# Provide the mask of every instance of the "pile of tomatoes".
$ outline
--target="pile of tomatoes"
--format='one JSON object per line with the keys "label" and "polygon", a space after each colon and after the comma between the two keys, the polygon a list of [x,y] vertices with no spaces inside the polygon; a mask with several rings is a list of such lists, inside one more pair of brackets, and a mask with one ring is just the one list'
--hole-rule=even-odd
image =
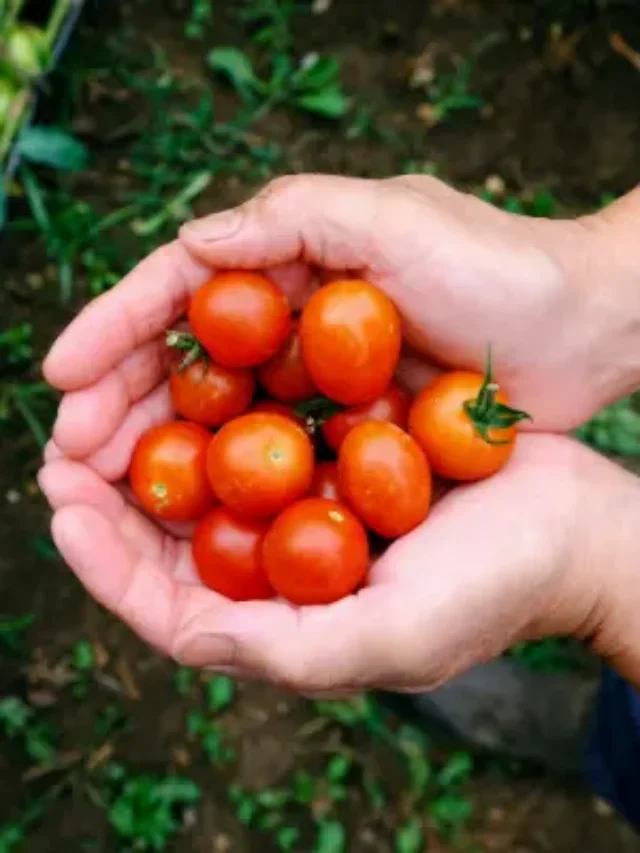
{"label": "pile of tomatoes", "polygon": [[513,449],[517,422],[527,415],[510,408],[489,374],[445,372],[414,398],[394,379],[402,345],[401,319],[389,298],[365,280],[345,279],[325,285],[314,293],[298,318],[293,316],[285,295],[268,277],[250,272],[220,272],[193,295],[188,313],[190,332],[168,332],[167,341],[175,355],[170,377],[171,398],[178,419],[149,430],[138,442],[130,467],[131,488],[146,513],[168,522],[197,522],[192,537],[193,558],[203,584],[238,602],[280,596],[298,605],[331,603],[353,592],[367,580],[372,541],[389,541],[409,533],[427,518],[432,498],[432,472],[445,479],[472,480],[490,476],[506,463]]}

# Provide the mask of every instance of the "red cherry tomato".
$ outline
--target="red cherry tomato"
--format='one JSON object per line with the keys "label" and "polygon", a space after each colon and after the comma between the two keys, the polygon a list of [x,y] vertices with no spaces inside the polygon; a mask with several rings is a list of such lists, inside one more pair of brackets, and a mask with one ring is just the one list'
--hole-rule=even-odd
{"label": "red cherry tomato", "polygon": [[493,475],[507,463],[515,447],[516,433],[515,423],[525,414],[513,410],[515,419],[508,427],[497,427],[492,425],[492,405],[508,406],[507,397],[499,391],[493,393],[492,402],[485,414],[479,413],[476,422],[464,405],[477,401],[486,379],[481,373],[456,371],[443,374],[432,382],[418,395],[411,409],[409,420],[409,430],[426,454],[435,473],[445,478],[463,481],[473,481]]}
{"label": "red cherry tomato", "polygon": [[214,496],[206,475],[206,457],[211,435],[200,426],[182,421],[174,421],[150,429],[141,437],[134,450],[129,472],[130,485],[134,494],[144,509],[150,514],[167,521],[191,521],[200,518],[214,502]]}
{"label": "red cherry tomato", "polygon": [[225,424],[211,441],[207,458],[207,471],[214,490],[221,502],[239,514],[252,517],[266,517],[275,515],[305,494],[311,485],[314,465],[314,450],[308,435],[290,419],[276,414],[250,413]]}
{"label": "red cherry tomato", "polygon": [[263,567],[262,552],[262,543],[269,526],[267,522],[239,517],[223,507],[216,507],[201,520],[195,530],[192,543],[192,553],[202,583],[225,597],[235,601],[270,599],[273,595]]}
{"label": "red cherry tomato", "polygon": [[411,395],[394,380],[379,398],[373,402],[349,408],[330,417],[322,426],[322,433],[328,445],[337,453],[342,442],[350,430],[355,426],[368,420],[392,422],[404,430],[407,426],[411,399]]}
{"label": "red cherry tomato", "polygon": [[332,461],[318,463],[316,466],[309,495],[336,501],[340,500],[338,469],[337,463]]}
{"label": "red cherry tomato", "polygon": [[316,395],[317,389],[311,378],[303,360],[297,325],[296,323],[282,349],[259,369],[259,380],[270,396],[280,401],[291,403],[301,402]]}
{"label": "red cherry tomato", "polygon": [[176,364],[170,376],[170,389],[173,406],[176,412],[188,420],[206,427],[217,427],[245,412],[250,406],[255,388],[255,380],[252,372],[248,369],[234,368],[225,368],[203,359],[199,359],[181,371]]}
{"label": "red cherry tomato", "polygon": [[369,548],[366,532],[356,517],[343,504],[319,498],[309,498],[292,505],[277,518],[266,535],[263,546],[264,566],[271,585],[279,595],[298,605],[330,604],[354,592],[364,580],[369,566]]}
{"label": "red cherry tomato", "polygon": [[279,415],[288,418],[301,427],[306,430],[306,421],[304,417],[298,414],[292,406],[276,401],[267,400],[256,403],[252,408],[252,413],[266,413]]}
{"label": "red cherry tomato", "polygon": [[314,382],[323,394],[336,401],[348,405],[357,405],[374,401],[381,396],[391,381],[399,358],[401,343],[401,326],[399,316],[392,302],[370,283],[360,280],[342,280],[326,285],[315,292],[303,310],[300,326],[300,335],[304,360]]}
{"label": "red cherry tomato", "polygon": [[228,367],[252,367],[267,361],[282,347],[287,338],[291,323],[290,307],[284,293],[271,280],[260,274],[242,271],[219,273],[194,294],[189,308],[188,317],[194,334],[216,363]]}
{"label": "red cherry tomato", "polygon": [[368,421],[353,428],[342,442],[339,455],[339,487],[344,498],[361,520],[375,532],[386,538],[395,538],[408,533],[425,519],[429,510],[431,494],[431,473],[424,454],[416,442],[396,425],[384,422]]}

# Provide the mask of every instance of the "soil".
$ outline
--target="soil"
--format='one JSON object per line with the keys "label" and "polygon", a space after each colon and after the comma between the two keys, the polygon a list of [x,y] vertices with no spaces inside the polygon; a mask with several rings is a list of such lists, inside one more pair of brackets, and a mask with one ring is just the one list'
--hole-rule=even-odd
{"label": "soil", "polygon": [[[374,112],[380,134],[353,138],[344,127],[278,111],[255,130],[284,146],[286,169],[380,176],[398,173],[408,161],[433,164],[440,175],[463,188],[479,188],[490,174],[502,176],[510,192],[526,195],[541,187],[554,193],[568,214],[594,208],[604,193],[622,193],[637,183],[640,142],[640,71],[609,46],[611,32],[640,48],[640,18],[631,3],[611,3],[598,11],[589,3],[565,4],[564,31],[550,36],[562,4],[492,0],[406,0],[394,4],[379,0],[334,0],[326,14],[299,18],[296,47],[300,54],[315,50],[337,56],[344,66],[344,87]],[[131,726],[107,741],[119,761],[144,773],[180,772],[199,782],[204,801],[167,849],[177,851],[276,850],[266,835],[241,826],[225,792],[231,782],[255,791],[285,783],[297,768],[315,769],[346,739],[368,771],[405,784],[404,770],[386,746],[361,731],[352,733],[330,724],[312,733],[319,716],[307,701],[260,685],[244,685],[221,723],[237,758],[229,766],[211,767],[185,733],[185,717],[199,702],[199,688],[180,698],[174,686],[175,666],[160,659],[93,603],[57,559],[45,557],[48,516],[33,481],[38,462],[30,438],[18,420],[2,433],[0,481],[0,593],[2,614],[36,614],[28,634],[29,658],[7,656],[0,669],[0,696],[17,694],[43,706],[42,714],[63,731],[60,755],[74,768],[96,754],[95,717],[110,701],[120,701]],[[470,837],[478,850],[520,853],[594,853],[640,851],[640,840],[605,807],[576,784],[539,775],[514,776],[492,767],[482,767],[465,790],[475,805]],[[38,357],[86,296],[80,289],[72,305],[61,308],[41,238],[15,233],[0,243],[3,284],[0,306],[6,327],[26,320],[33,324]],[[178,75],[204,75],[203,54],[182,36],[186,3],[143,1],[88,6],[70,55],[85,61],[124,25],[145,48],[151,42],[161,46]],[[68,190],[108,212],[121,204],[123,182],[117,179],[117,164],[129,155],[130,137],[108,141],[110,129],[130,123],[137,102],[119,96],[113,83],[83,87],[73,121],[93,149],[91,171],[64,182]],[[119,849],[103,808],[75,775],[32,829],[23,849],[33,852]],[[470,84],[488,105],[480,111],[457,112],[435,129],[416,115],[424,96],[407,84],[410,62],[430,50],[446,68],[458,57],[466,57],[490,36],[491,43],[475,62]],[[349,851],[392,851],[394,827],[404,820],[406,804],[400,795],[388,811],[375,811],[359,786],[353,786],[339,812],[349,825]],[[43,778],[23,780],[30,764],[15,743],[3,744],[0,759],[1,816],[12,818],[69,771],[59,767]],[[78,640],[87,638],[105,653],[85,698],[79,700],[56,668]],[[237,0],[217,0],[210,38],[215,45],[245,45],[247,35],[236,19]],[[255,186],[235,175],[218,180],[195,204],[199,213],[233,204],[255,190]],[[234,97],[221,85],[217,101],[221,114],[233,108]],[[304,835],[295,850],[312,850],[308,821],[301,820]],[[433,835],[429,851],[454,849]]]}

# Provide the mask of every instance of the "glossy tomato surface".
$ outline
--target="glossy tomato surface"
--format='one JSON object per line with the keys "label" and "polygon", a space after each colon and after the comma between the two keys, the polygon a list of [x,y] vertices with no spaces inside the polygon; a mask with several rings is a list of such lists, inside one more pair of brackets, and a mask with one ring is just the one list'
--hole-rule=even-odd
{"label": "glossy tomato surface", "polygon": [[315,396],[318,392],[303,360],[297,322],[292,329],[287,340],[284,345],[275,356],[261,366],[259,370],[259,381],[273,399],[289,403],[297,403]]}
{"label": "glossy tomato surface", "polygon": [[383,421],[393,423],[406,430],[411,402],[411,395],[394,380],[387,389],[374,402],[348,408],[332,416],[323,423],[321,430],[327,444],[337,453],[345,437],[353,427],[368,420]]}
{"label": "glossy tomato surface", "polygon": [[309,493],[312,496],[338,501],[340,497],[338,471],[338,467],[337,462],[331,461],[327,461],[318,463],[315,468],[312,484]]}
{"label": "glossy tomato surface", "polygon": [[134,494],[144,509],[150,514],[167,521],[191,521],[202,517],[215,501],[206,473],[206,459],[211,436],[205,429],[197,425],[180,421],[173,421],[150,429],[140,439],[135,448],[129,470],[130,485]]}
{"label": "glossy tomato surface", "polygon": [[261,274],[243,271],[220,272],[194,294],[187,314],[193,333],[216,363],[228,367],[244,368],[258,365],[270,359],[285,343],[291,327],[291,312],[286,296],[276,284]]}
{"label": "glossy tomato surface", "polygon": [[202,584],[234,601],[261,600],[271,598],[273,593],[264,571],[262,555],[262,543],[269,527],[268,522],[240,517],[223,507],[216,507],[201,520],[195,530],[192,542],[192,553]]}
{"label": "glossy tomato surface", "polygon": [[366,530],[350,510],[338,502],[317,498],[308,498],[292,505],[275,520],[264,541],[263,550],[264,565],[269,581],[278,594],[296,605],[330,604],[354,592],[365,579],[369,564],[369,549]]}
{"label": "glossy tomato surface", "polygon": [[[415,399],[409,417],[409,431],[424,450],[434,472],[445,478],[462,481],[473,481],[493,475],[504,466],[512,455],[515,444],[516,430],[515,425],[504,429],[489,428],[488,433],[491,443],[486,441],[478,431],[464,408],[464,404],[477,398],[485,378],[479,373],[456,371],[443,374],[428,385]],[[508,400],[504,394],[498,393],[496,397],[497,402],[508,405]]]}
{"label": "glossy tomato surface", "polygon": [[250,413],[225,424],[211,441],[207,458],[207,470],[212,487],[221,502],[237,513],[251,517],[266,517],[276,515],[289,505],[306,494],[311,484],[314,466],[314,450],[309,438],[302,428],[290,419],[277,414],[261,413]]}
{"label": "glossy tomato surface", "polygon": [[215,428],[245,412],[251,404],[255,388],[255,379],[252,370],[239,368],[225,368],[204,359],[199,359],[181,371],[178,365],[174,366],[170,376],[170,390],[173,407],[177,413],[188,420],[206,427]]}
{"label": "glossy tomato surface", "polygon": [[359,280],[342,280],[328,284],[315,292],[303,310],[300,325],[300,335],[304,360],[314,382],[321,392],[331,399],[346,405],[355,405],[371,402],[381,396],[391,381],[399,358],[401,343],[401,325],[398,313],[389,298],[367,281]]}
{"label": "glossy tomato surface", "polygon": [[339,455],[339,487],[344,498],[356,514],[370,529],[386,538],[395,538],[410,532],[425,519],[429,511],[431,496],[431,473],[424,453],[415,441],[396,425],[384,422],[368,421],[353,428],[343,441]]}
{"label": "glossy tomato surface", "polygon": [[306,429],[306,420],[302,415],[298,414],[292,405],[272,400],[264,400],[255,404],[250,411],[253,413],[261,413],[276,414],[291,420],[302,428]]}

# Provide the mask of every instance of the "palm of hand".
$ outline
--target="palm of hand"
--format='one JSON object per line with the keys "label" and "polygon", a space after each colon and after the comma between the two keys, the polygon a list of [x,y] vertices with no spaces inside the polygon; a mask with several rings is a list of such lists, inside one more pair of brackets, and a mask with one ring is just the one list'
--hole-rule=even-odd
{"label": "palm of hand", "polygon": [[[288,684],[309,692],[378,686],[413,689],[438,682],[532,631],[570,629],[564,610],[566,549],[561,530],[549,530],[550,520],[572,513],[573,476],[584,455],[570,441],[548,437],[524,436],[510,467],[493,480],[446,495],[423,526],[392,546],[372,569],[370,585],[357,595],[330,607],[297,609],[281,602],[233,604],[199,585],[182,530],[164,531],[137,513],[116,485],[125,475],[135,442],[144,430],[171,417],[162,334],[183,312],[189,295],[211,272],[176,242],[147,259],[120,286],[87,309],[63,336],[45,366],[50,381],[67,391],[40,481],[55,511],[53,531],[60,550],[92,594],[157,648],[192,665],[223,666]],[[513,345],[491,325],[496,305],[477,302],[470,287],[471,275],[486,268],[489,255],[477,246],[461,280],[443,246],[398,256],[395,245],[416,245],[398,231],[416,218],[407,209],[392,222],[368,264],[354,263],[351,245],[335,258],[323,258],[329,270],[356,269],[382,286],[403,311],[411,344],[445,362],[474,362],[483,356],[488,334],[501,357],[508,358]],[[296,259],[307,252],[281,256],[276,239],[271,257],[264,254],[264,240],[255,239],[257,258],[245,250],[246,265],[277,267],[271,271],[297,307],[306,299],[317,269]],[[416,386],[432,368],[420,357],[405,363],[405,378]],[[483,321],[452,327],[452,311],[468,318],[482,310]],[[513,388],[526,400],[539,380],[525,378]],[[215,252],[228,254],[228,265],[238,264],[232,245],[217,244]],[[554,612],[554,625],[538,625],[536,621],[542,612]],[[565,473],[549,487],[548,465]],[[554,265],[546,261],[549,287],[553,290]],[[197,254],[214,264],[210,246]],[[423,284],[426,266],[431,266],[428,287]],[[403,197],[402,206],[419,203]]]}

